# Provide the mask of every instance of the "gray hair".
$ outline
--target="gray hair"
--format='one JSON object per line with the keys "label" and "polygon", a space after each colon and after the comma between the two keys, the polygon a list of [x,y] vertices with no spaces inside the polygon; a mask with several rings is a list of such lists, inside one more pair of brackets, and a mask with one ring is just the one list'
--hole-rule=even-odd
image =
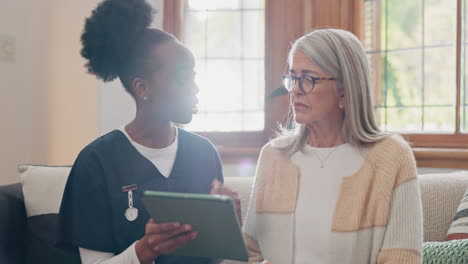
{"label": "gray hair", "polygon": [[[296,40],[289,53],[288,62],[291,67],[294,55],[297,50],[300,50],[308,56],[312,62],[337,79],[337,87],[338,91],[344,94],[345,102],[343,126],[341,132],[344,139],[353,146],[360,148],[378,141],[388,135],[380,129],[375,119],[371,84],[370,77],[370,71],[365,51],[359,39],[350,32],[338,29],[322,29],[313,31]],[[289,138],[286,145],[281,146],[280,149],[287,151],[290,155],[300,150],[308,143],[309,135],[309,129],[306,125],[300,124],[295,124],[293,131],[282,128],[278,135],[280,137],[285,137]],[[293,115],[290,115],[290,122],[294,123]]]}

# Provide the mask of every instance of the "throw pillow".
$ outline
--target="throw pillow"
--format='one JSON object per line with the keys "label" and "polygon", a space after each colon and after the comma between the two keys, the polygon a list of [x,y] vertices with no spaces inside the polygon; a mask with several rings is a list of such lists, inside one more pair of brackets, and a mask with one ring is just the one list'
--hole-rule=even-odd
{"label": "throw pillow", "polygon": [[460,239],[468,239],[468,187],[463,196],[459,206],[447,234],[446,241]]}
{"label": "throw pillow", "polygon": [[468,263],[468,238],[463,240],[457,240],[442,242],[425,242],[423,245],[423,264],[463,264]]}
{"label": "throw pillow", "polygon": [[58,214],[66,182],[71,168],[67,166],[61,167],[26,165],[21,165],[18,167],[23,188],[23,192],[27,217],[28,230],[26,256],[27,263],[48,263],[52,264],[59,263],[81,263],[80,258],[78,253],[67,252],[55,247],[57,235]]}

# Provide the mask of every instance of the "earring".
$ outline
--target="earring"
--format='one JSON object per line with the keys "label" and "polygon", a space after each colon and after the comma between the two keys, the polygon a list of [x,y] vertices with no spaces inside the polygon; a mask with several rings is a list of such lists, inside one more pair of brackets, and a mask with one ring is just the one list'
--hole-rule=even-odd
{"label": "earring", "polygon": [[148,101],[148,97],[145,96],[143,99],[144,101]]}

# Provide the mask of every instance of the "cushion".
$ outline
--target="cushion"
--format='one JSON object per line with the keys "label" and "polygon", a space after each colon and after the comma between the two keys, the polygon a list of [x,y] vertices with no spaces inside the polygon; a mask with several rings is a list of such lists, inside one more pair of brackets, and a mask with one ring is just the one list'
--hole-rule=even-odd
{"label": "cushion", "polygon": [[[23,186],[24,197],[28,220],[28,230],[31,234],[28,242],[27,251],[28,258],[27,263],[80,263],[79,255],[63,251],[55,247],[56,230],[59,210],[64,189],[71,167],[67,166],[60,167],[29,165],[20,165],[18,168]],[[253,180],[253,178],[247,177],[227,177],[224,184],[239,193],[240,197],[243,217],[244,219],[248,207]],[[232,261],[224,263],[241,263]]]}
{"label": "cushion", "polygon": [[424,225],[424,241],[444,241],[460,201],[468,185],[468,171],[460,171],[460,172],[433,174],[422,174],[417,177],[420,183],[423,207]]}
{"label": "cushion", "polygon": [[27,224],[29,233],[27,245],[26,263],[80,263],[79,254],[64,251],[55,247],[58,227],[58,214],[66,182],[71,168],[67,166],[61,167],[26,165],[20,165],[18,168],[23,188],[23,193],[27,217]]}
{"label": "cushion", "polygon": [[[238,193],[241,204],[242,218],[242,222],[245,222],[246,213],[249,205],[250,197],[254,181],[254,177],[225,177],[224,182],[225,186],[229,188]],[[224,260],[221,264],[245,264],[245,262],[241,262],[232,260]]]}
{"label": "cushion", "polygon": [[468,239],[468,188],[467,188],[458,208],[457,212],[456,212],[449,230],[448,231],[447,235],[446,240],[465,239]]}
{"label": "cushion", "polygon": [[26,219],[26,215],[22,193],[21,186],[19,183],[10,185],[0,186],[0,263],[15,263],[22,264],[25,262],[24,255],[26,232],[25,233]]}
{"label": "cushion", "polygon": [[423,246],[423,264],[463,264],[468,263],[468,239],[463,240],[456,240],[444,242],[425,242]]}
{"label": "cushion", "polygon": [[225,186],[229,188],[238,193],[241,204],[242,219],[243,221],[244,222],[249,204],[250,198],[251,193],[254,181],[254,177],[226,177],[225,179],[224,177],[224,182]]}

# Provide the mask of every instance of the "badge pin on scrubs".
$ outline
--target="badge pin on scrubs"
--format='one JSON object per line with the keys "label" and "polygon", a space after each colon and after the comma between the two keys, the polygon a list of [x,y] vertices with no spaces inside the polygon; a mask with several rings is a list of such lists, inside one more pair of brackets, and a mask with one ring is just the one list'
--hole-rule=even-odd
{"label": "badge pin on scrubs", "polygon": [[122,192],[127,192],[128,194],[128,206],[129,206],[126,210],[124,214],[126,218],[129,222],[135,221],[137,219],[138,215],[138,209],[134,207],[133,206],[133,191],[137,189],[137,185],[136,184],[132,184],[132,185],[122,187]]}

